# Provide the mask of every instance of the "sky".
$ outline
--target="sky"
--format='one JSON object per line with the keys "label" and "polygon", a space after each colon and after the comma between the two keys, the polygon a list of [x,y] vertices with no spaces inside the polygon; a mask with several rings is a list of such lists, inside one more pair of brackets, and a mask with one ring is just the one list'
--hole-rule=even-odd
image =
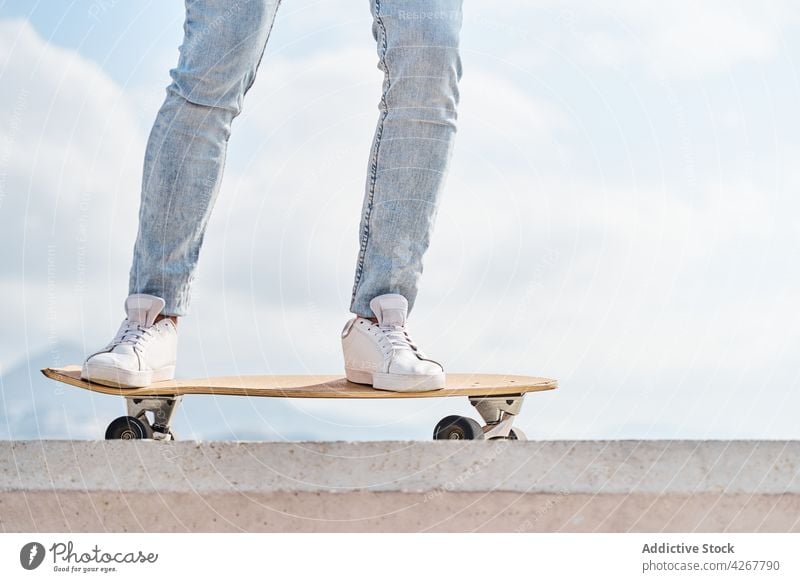
{"label": "sky", "polygon": [[[799,312],[792,300],[799,296],[800,204],[800,7],[789,1],[748,2],[512,0],[500,3],[466,2],[461,43],[464,70],[456,145],[409,330],[420,346],[449,371],[529,374],[559,379],[559,390],[528,397],[517,422],[532,439],[660,438],[800,438]],[[184,9],[180,2],[94,0],[53,3],[0,0],[0,276],[4,321],[0,334],[0,438],[96,438],[122,409],[121,400],[57,386],[41,377],[38,368],[75,363],[110,340],[121,320],[136,224],[144,145],[178,56]],[[368,150],[377,117],[381,83],[367,2],[283,0],[254,86],[234,123],[224,181],[206,237],[189,315],[180,323],[179,377],[263,373],[343,373],[339,332],[348,318]],[[473,413],[467,403],[452,399],[368,402],[197,397],[185,401],[175,427],[180,437],[211,439],[427,439],[441,416]]]}

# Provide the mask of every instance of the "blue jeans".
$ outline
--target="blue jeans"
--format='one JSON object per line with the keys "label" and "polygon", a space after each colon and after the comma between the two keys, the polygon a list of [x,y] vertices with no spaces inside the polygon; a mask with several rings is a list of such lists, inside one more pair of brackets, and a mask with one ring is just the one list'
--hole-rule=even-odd
{"label": "blue jeans", "polygon": [[[370,0],[379,69],[384,72],[383,92],[379,103],[379,116],[370,153],[359,234],[359,243],[350,311],[365,318],[374,316],[368,302],[375,296],[387,293],[403,294],[412,310],[423,268],[422,260],[431,236],[455,135],[461,64],[458,47],[462,0]],[[220,187],[232,120],[240,113],[244,97],[254,81],[280,0],[186,0],[185,34],[177,67],[170,72],[172,79],[150,134],[145,154],[139,226],[130,276],[129,292],[156,295],[167,301],[163,314],[182,316],[188,311],[192,281],[208,220]]]}

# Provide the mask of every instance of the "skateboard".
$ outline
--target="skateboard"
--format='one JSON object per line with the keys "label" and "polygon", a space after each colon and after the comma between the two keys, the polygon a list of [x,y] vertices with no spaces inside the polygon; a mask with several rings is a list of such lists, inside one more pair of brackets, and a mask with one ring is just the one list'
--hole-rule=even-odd
{"label": "skateboard", "polygon": [[267,375],[233,376],[163,381],[141,388],[117,388],[89,382],[80,378],[81,366],[73,365],[62,368],[42,368],[43,375],[54,380],[98,393],[125,397],[128,414],[112,421],[106,430],[105,439],[139,439],[174,440],[171,424],[174,414],[183,396],[192,394],[296,398],[373,398],[380,399],[405,398],[467,397],[485,423],[482,425],[472,418],[452,414],[439,421],[433,431],[433,440],[485,440],[494,439],[525,440],[525,434],[518,428],[513,427],[513,421],[520,411],[525,393],[551,390],[557,388],[557,381],[548,378],[514,375],[447,373],[445,388],[433,391],[417,392],[390,392],[347,381],[345,377],[334,375]]}

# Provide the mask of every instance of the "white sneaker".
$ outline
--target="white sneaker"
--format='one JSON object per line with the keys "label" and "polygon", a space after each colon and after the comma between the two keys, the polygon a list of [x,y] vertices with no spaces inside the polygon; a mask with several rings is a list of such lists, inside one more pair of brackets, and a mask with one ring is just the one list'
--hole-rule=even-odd
{"label": "white sneaker", "polygon": [[89,356],[83,365],[81,377],[92,382],[117,387],[143,387],[155,382],[174,379],[177,348],[177,330],[175,325],[168,317],[154,323],[164,306],[166,301],[158,297],[144,294],[132,294],[125,301],[126,318],[122,323],[114,339],[103,349]]}
{"label": "white sneaker", "polygon": [[368,319],[357,316],[347,322],[341,333],[347,379],[353,383],[369,384],[378,389],[401,392],[429,391],[445,387],[445,374],[442,365],[426,357],[413,342],[405,328],[408,303],[405,297],[399,294],[385,294],[371,299],[370,305],[378,320],[377,324]]}

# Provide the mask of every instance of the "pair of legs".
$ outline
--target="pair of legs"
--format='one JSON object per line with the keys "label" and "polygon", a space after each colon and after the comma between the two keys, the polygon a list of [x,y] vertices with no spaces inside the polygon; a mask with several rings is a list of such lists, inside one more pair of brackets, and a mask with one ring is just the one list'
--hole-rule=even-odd
{"label": "pair of legs", "polygon": [[[461,22],[461,0],[370,0],[373,35],[377,43],[378,67],[385,73],[378,120],[369,156],[359,235],[359,245],[350,311],[360,317],[375,319],[369,300],[382,294],[395,293],[406,297],[410,313],[417,295],[423,256],[429,244],[454,140],[461,68],[458,45]],[[279,0],[186,0],[185,35],[177,67],[170,72],[172,81],[153,127],[146,148],[138,232],[130,276],[130,294],[150,294],[165,299],[162,316],[185,316],[189,307],[191,286],[207,223],[220,187],[232,121],[241,112],[244,96],[253,84],[279,5]]]}

